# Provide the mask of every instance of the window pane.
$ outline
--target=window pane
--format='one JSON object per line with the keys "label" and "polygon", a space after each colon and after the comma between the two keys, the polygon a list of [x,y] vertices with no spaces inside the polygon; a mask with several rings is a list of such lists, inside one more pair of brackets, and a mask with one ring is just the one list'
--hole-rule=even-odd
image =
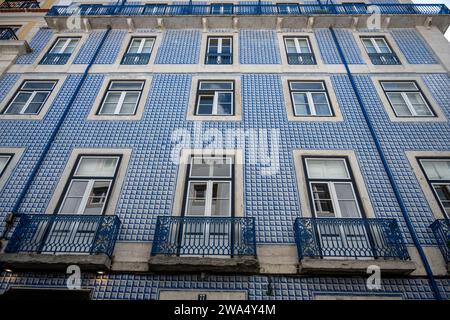
{"label": "window pane", "polygon": [[218,97],[217,114],[220,115],[231,115],[232,113],[232,93],[218,93]]}
{"label": "window pane", "polygon": [[203,182],[195,183],[190,182],[190,188],[188,201],[186,215],[198,215],[202,216],[205,215],[205,209],[206,199],[205,201],[206,196],[207,184]]}
{"label": "window pane", "polygon": [[199,97],[199,101],[197,110],[197,114],[202,115],[208,115],[212,114],[213,105],[214,101],[214,96],[205,96],[203,95]]}
{"label": "window pane", "polygon": [[378,38],[379,39],[375,39],[375,41],[378,46],[380,50],[380,53],[390,53],[391,51],[384,39]]}
{"label": "window pane", "polygon": [[450,180],[450,159],[448,160],[421,160],[422,165],[427,176],[429,180]]}
{"label": "window pane", "polygon": [[204,81],[200,82],[200,90],[233,90],[233,83],[231,82],[202,82]]}
{"label": "window pane", "polygon": [[83,196],[85,193],[88,183],[88,181],[81,181],[73,180],[67,192],[59,213],[79,213],[79,207],[82,201]]}
{"label": "window pane", "polygon": [[212,195],[213,199],[229,199],[230,197],[230,183],[228,182],[214,182],[213,185]]}
{"label": "window pane", "polygon": [[192,164],[190,176],[193,177],[231,177],[231,166],[232,162],[230,158],[218,158],[214,159],[210,158],[196,158],[198,157],[192,159]]}
{"label": "window pane", "polygon": [[298,41],[300,48],[300,52],[303,53],[310,53],[310,49],[309,47],[308,40],[304,39],[298,39]]}
{"label": "window pane", "polygon": [[297,52],[294,39],[286,39],[287,54],[288,53],[297,53]]}
{"label": "window pane", "polygon": [[291,89],[293,90],[297,90],[302,91],[302,90],[306,91],[315,90],[325,90],[324,85],[322,82],[290,82]]}
{"label": "window pane", "polygon": [[402,96],[400,93],[396,93],[389,92],[387,95],[394,109],[397,116],[411,116],[412,114]]}
{"label": "window pane", "polygon": [[297,116],[306,115],[310,115],[311,111],[308,102],[307,95],[304,93],[294,93],[293,96],[294,101],[295,115]]}
{"label": "window pane", "polygon": [[230,216],[230,183],[226,182],[213,182],[211,216]]}
{"label": "window pane", "polygon": [[322,116],[327,115],[331,115],[331,111],[329,107],[328,101],[325,93],[311,93],[312,97],[316,111],[316,114]]}
{"label": "window pane", "polygon": [[121,93],[108,92],[102,107],[99,113],[102,114],[114,114],[116,108],[120,99]]}
{"label": "window pane", "polygon": [[114,157],[102,157],[104,158],[96,157],[82,157],[80,161],[77,169],[75,173],[76,176],[93,176],[112,177],[114,176],[115,170],[118,160],[118,158]]}
{"label": "window pane", "polygon": [[383,88],[386,90],[390,90],[401,91],[406,90],[404,91],[413,90],[419,90],[414,82],[387,82],[383,81],[382,84]]}
{"label": "window pane", "polygon": [[371,54],[373,53],[377,53],[377,52],[370,39],[363,39],[363,42],[365,46],[367,53]]}
{"label": "window pane", "polygon": [[438,185],[434,184],[433,186],[445,212],[448,218],[449,216],[450,218],[450,185]]}
{"label": "window pane", "polygon": [[137,103],[139,99],[140,94],[136,92],[127,92],[125,96],[120,112],[120,114],[134,114]]}
{"label": "window pane", "polygon": [[230,201],[229,199],[223,200],[217,200],[213,199],[212,201],[211,208],[211,215],[214,216],[230,216]]}
{"label": "window pane", "polygon": [[84,212],[86,214],[102,214],[103,208],[106,201],[107,196],[109,188],[111,181],[95,181],[92,189],[89,195]]}
{"label": "window pane", "polygon": [[32,94],[33,93],[25,92],[19,92],[14,99],[5,112],[5,114],[19,114]]}
{"label": "window pane", "polygon": [[28,106],[24,112],[24,113],[29,114],[37,114],[45,101],[47,99],[48,93],[46,92],[37,92]]}
{"label": "window pane", "polygon": [[145,39],[145,41],[142,51],[142,53],[151,53],[152,47],[153,47],[154,39],[153,39],[147,38],[149,39]]}
{"label": "window pane", "polygon": [[48,90],[48,91],[52,90],[55,84],[55,82],[53,81],[49,82],[37,81],[26,81],[23,85],[21,89],[25,90],[34,91],[43,91]]}
{"label": "window pane", "polygon": [[324,183],[313,183],[311,186],[314,203],[315,211],[317,217],[334,217],[335,215],[328,184]]}
{"label": "window pane", "polygon": [[143,81],[126,81],[122,82],[116,81],[112,81],[109,88],[111,90],[121,90],[125,91],[132,90],[141,90],[143,86]]}
{"label": "window pane", "polygon": [[62,51],[61,51],[67,40],[68,39],[62,38],[60,39],[58,39],[56,43],[50,52],[53,53],[62,53]]}
{"label": "window pane", "polygon": [[310,178],[327,179],[349,179],[348,173],[346,169],[346,165],[344,160],[324,159],[308,159],[306,160],[308,171],[308,175]]}
{"label": "window pane", "polygon": [[74,50],[78,42],[78,39],[71,39],[66,48],[64,51],[64,53],[71,54]]}
{"label": "window pane", "polygon": [[10,158],[12,157],[9,156],[0,156],[0,175],[2,174],[8,163]]}
{"label": "window pane", "polygon": [[355,197],[351,183],[334,183],[337,199],[338,197],[339,206],[341,213],[342,217],[360,217],[360,215]]}
{"label": "window pane", "polygon": [[418,116],[428,116],[433,115],[431,111],[428,107],[426,103],[420,94],[421,93],[416,93],[408,92],[406,94],[409,100],[412,105]]}

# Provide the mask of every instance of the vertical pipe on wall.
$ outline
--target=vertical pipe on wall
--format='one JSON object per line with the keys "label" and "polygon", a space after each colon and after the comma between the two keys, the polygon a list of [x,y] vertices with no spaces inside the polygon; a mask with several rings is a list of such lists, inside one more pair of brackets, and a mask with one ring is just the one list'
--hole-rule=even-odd
{"label": "vertical pipe on wall", "polygon": [[330,27],[331,34],[338,51],[340,57],[345,68],[352,87],[357,99],[365,120],[367,124],[378,153],[382,161],[382,163],[394,192],[396,198],[409,231],[423,263],[431,287],[434,295],[437,300],[442,300],[441,295],[430,266],[413,225],[408,213],[392,171],[389,166],[384,152],[381,146],[381,144],[373,125],[361,96],[358,88],[357,88],[355,80],[349,68],[348,64],[333,28]]}

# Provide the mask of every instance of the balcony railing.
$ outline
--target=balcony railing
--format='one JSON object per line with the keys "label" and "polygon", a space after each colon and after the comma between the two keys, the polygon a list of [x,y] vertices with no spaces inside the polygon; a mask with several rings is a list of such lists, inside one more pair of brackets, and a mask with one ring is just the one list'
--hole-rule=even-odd
{"label": "balcony railing", "polygon": [[121,62],[122,65],[143,65],[148,64],[150,57],[150,53],[126,53],[123,57],[123,58]]}
{"label": "balcony railing", "polygon": [[18,40],[18,39],[13,29],[11,28],[0,28],[0,40]]}
{"label": "balcony railing", "polygon": [[37,0],[28,0],[24,1],[12,0],[6,0],[0,4],[0,9],[15,9],[34,8],[40,8],[39,3]]}
{"label": "balcony railing", "polygon": [[288,64],[297,65],[312,65],[316,64],[313,53],[289,53],[287,54],[288,60]]}
{"label": "balcony railing", "polygon": [[[78,7],[60,6],[53,6],[47,13],[48,16],[69,16],[75,13],[85,16],[112,15],[121,16],[164,16],[189,15],[280,15],[277,4],[233,4],[232,10],[227,10],[222,13],[214,10],[212,5],[200,4],[182,5],[178,4],[162,5],[158,7],[154,5],[110,5],[86,4]],[[349,14],[368,15],[374,13],[368,8],[372,5],[360,4],[355,5],[343,4],[328,4],[324,5],[314,4],[298,4],[298,10],[283,11],[282,15],[318,15],[322,14],[327,15],[345,15]],[[450,14],[450,10],[443,4],[376,4],[382,14],[422,14],[431,15]]]}
{"label": "balcony railing", "polygon": [[358,258],[394,258],[402,260],[410,259],[399,227],[396,219],[373,219],[351,218],[297,218],[294,225],[295,231],[295,237],[300,260],[306,257],[320,258],[329,257]]}
{"label": "balcony railing", "polygon": [[170,216],[159,216],[157,220],[155,233],[151,255],[154,256],[160,254],[164,255],[183,256],[256,256],[255,229],[254,218],[245,217],[192,217]]}
{"label": "balcony railing", "polygon": [[370,53],[372,54],[368,54],[371,61],[374,65],[396,65],[400,64],[400,62],[397,56],[393,53]]}
{"label": "balcony railing", "polygon": [[440,219],[442,220],[436,220],[430,227],[432,230],[434,234],[439,247],[443,255],[446,262],[450,264],[450,220]]}
{"label": "balcony railing", "polygon": [[70,53],[47,53],[42,59],[39,64],[46,65],[63,65],[67,63],[71,55]]}
{"label": "balcony railing", "polygon": [[77,215],[55,214],[28,214],[20,216],[20,220],[9,241],[4,251],[8,253],[21,253],[19,252],[49,254],[58,253],[81,254],[105,254],[111,257],[114,248],[120,225],[120,221],[116,216],[106,215]]}
{"label": "balcony railing", "polygon": [[218,53],[220,54],[207,54],[206,59],[206,64],[215,64],[213,65],[222,64],[232,64],[232,54],[222,54]]}

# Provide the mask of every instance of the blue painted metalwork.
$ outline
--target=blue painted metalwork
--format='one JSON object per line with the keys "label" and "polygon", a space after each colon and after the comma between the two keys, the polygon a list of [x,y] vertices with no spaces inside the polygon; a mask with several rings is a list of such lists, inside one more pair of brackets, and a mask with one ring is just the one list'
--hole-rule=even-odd
{"label": "blue painted metalwork", "polygon": [[417,249],[422,261],[435,297],[438,300],[442,300],[442,297],[438,287],[429,263],[422,246],[418,238],[417,233],[412,222],[405,205],[394,177],[394,175],[388,163],[379,139],[367,110],[353,76],[351,72],[341,46],[334,30],[331,26],[329,29],[331,33],[334,42],[337,48],[340,57],[343,63],[351,85],[356,97],[373,140],[378,153],[382,162],[383,166],[393,190],[398,203],[412,239]]}
{"label": "blue painted metalwork", "polygon": [[450,264],[450,221],[446,219],[439,219],[432,223],[430,227],[432,230],[435,236],[437,242],[446,262]]}
{"label": "blue painted metalwork", "polygon": [[150,58],[150,53],[126,53],[123,57],[121,63],[121,64],[126,65],[144,65],[148,63]]}
{"label": "blue painted metalwork", "polygon": [[20,220],[11,237],[4,252],[11,253],[25,252],[32,253],[63,253],[102,254],[112,255],[119,230],[120,225],[120,221],[117,216],[105,215],[72,215],[61,214],[57,215],[41,214],[27,214],[21,215]]}
{"label": "blue painted metalwork", "polygon": [[202,255],[256,256],[255,222],[253,217],[193,217],[171,216],[158,216],[156,223],[156,228],[153,242],[151,256],[159,254],[168,255]]}
{"label": "blue painted metalwork", "polygon": [[40,64],[47,65],[63,65],[67,63],[71,55],[70,53],[46,53],[45,55],[40,62]]}
{"label": "blue painted metalwork", "polygon": [[409,255],[397,221],[394,219],[375,219],[353,218],[297,218],[294,224],[295,236],[299,257],[301,259],[305,257],[352,257],[395,258],[403,260],[409,259]]}
{"label": "blue painted metalwork", "polygon": [[369,54],[368,54],[371,61],[374,65],[397,65],[401,63],[395,53],[371,53]]}
{"label": "blue painted metalwork", "polygon": [[[300,15],[323,14],[327,15],[332,14],[344,15],[349,14],[371,14],[372,12],[367,10],[371,5],[363,4],[354,5],[332,4],[323,5],[309,4],[300,4],[296,6],[297,10],[284,10],[280,13],[278,4],[233,4],[231,10],[218,11],[216,6],[202,4],[189,4],[183,5],[179,4],[161,5],[155,11],[155,6],[143,5],[109,5],[87,4],[85,5],[80,5],[80,15],[85,16],[110,15],[127,15],[131,16],[138,15],[173,16],[174,15],[232,15]],[[433,15],[450,14],[450,10],[443,4],[376,4],[382,14],[422,14]],[[73,12],[73,8],[66,6],[53,6],[47,13],[48,16],[70,16]]]}
{"label": "blue painted metalwork", "polygon": [[226,53],[216,53],[212,54],[208,53],[206,57],[206,64],[232,64],[232,54],[230,53],[224,54]]}
{"label": "blue painted metalwork", "polygon": [[0,28],[0,40],[18,40],[18,39],[13,29],[11,28]]}
{"label": "blue painted metalwork", "polygon": [[315,57],[314,59],[314,54],[310,53],[288,53],[287,56],[288,60],[288,64],[299,65],[312,65],[316,64]]}
{"label": "blue painted metalwork", "polygon": [[0,4],[0,9],[14,9],[33,8],[40,8],[39,3],[37,0],[6,0]]}

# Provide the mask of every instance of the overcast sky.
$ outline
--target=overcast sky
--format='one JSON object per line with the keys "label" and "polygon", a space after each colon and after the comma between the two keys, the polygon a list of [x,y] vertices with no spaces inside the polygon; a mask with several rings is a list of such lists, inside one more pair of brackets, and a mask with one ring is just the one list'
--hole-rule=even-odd
{"label": "overcast sky", "polygon": [[[444,4],[448,7],[450,8],[450,0],[413,0],[413,2],[418,3],[435,3]],[[446,33],[446,37],[450,42],[450,28],[448,28]]]}

